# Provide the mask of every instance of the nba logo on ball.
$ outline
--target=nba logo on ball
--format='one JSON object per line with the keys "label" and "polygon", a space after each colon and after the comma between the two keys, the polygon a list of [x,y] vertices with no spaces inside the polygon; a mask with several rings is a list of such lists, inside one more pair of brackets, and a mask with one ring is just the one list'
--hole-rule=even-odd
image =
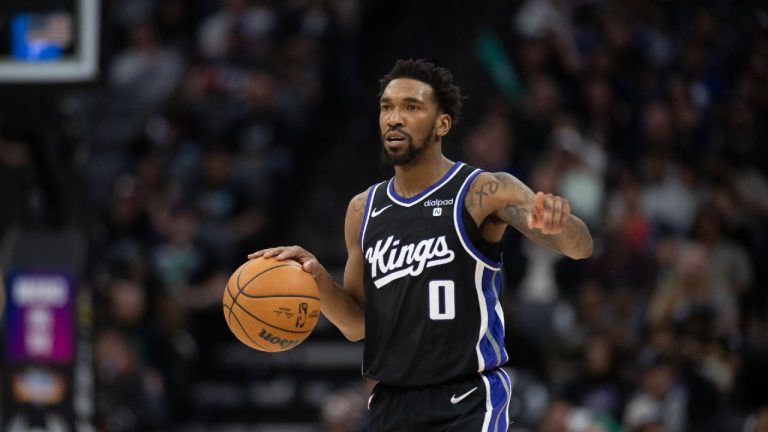
{"label": "nba logo on ball", "polygon": [[298,309],[299,310],[296,323],[296,327],[298,328],[302,328],[304,327],[307,316],[308,308],[308,304],[306,303],[300,303]]}
{"label": "nba logo on ball", "polygon": [[432,213],[434,217],[441,216],[442,212],[442,208],[438,207],[436,208],[434,208]]}

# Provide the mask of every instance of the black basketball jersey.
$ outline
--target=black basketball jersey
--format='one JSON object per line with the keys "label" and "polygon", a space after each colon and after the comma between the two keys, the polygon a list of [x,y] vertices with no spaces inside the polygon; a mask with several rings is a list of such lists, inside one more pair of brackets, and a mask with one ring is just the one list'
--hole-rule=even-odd
{"label": "black basketball jersey", "polygon": [[499,296],[501,291],[500,246],[486,242],[463,204],[470,183],[481,171],[458,161],[438,182],[411,198],[400,197],[394,189],[394,178],[370,187],[360,234],[360,240],[364,257],[365,321],[365,338],[363,374],[384,383],[400,386],[424,386],[448,381],[463,376],[492,369],[507,362],[508,357],[504,347],[504,322]]}

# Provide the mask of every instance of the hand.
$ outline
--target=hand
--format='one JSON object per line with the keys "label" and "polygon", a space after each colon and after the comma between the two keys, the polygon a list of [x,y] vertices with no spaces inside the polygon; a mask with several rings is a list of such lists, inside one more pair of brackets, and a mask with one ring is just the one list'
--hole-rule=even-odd
{"label": "hand", "polygon": [[535,197],[528,220],[528,227],[531,229],[539,229],[544,234],[559,234],[570,217],[571,211],[569,202],[565,199],[555,195],[538,192]]}
{"label": "hand", "polygon": [[314,255],[299,246],[282,246],[264,249],[255,252],[248,255],[248,259],[253,259],[261,257],[268,258],[274,258],[279,261],[287,259],[291,259],[300,263],[305,271],[311,274],[313,278],[317,278],[323,270],[322,266]]}

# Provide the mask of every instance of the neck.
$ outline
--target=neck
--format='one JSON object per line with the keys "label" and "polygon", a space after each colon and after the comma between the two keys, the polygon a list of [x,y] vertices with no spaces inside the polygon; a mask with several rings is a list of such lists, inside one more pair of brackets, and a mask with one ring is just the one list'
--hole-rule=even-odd
{"label": "neck", "polygon": [[394,187],[396,192],[407,199],[416,195],[441,179],[449,169],[453,166],[454,162],[448,159],[441,153],[439,144],[431,146],[438,151],[426,151],[419,157],[410,164],[395,166],[395,172]]}

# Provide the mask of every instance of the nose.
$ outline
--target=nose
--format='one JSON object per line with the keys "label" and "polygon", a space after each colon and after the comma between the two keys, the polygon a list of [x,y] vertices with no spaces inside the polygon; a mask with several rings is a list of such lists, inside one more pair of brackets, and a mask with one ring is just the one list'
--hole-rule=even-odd
{"label": "nose", "polygon": [[392,129],[394,128],[403,126],[403,118],[400,108],[394,108],[387,114],[386,121],[387,126]]}

